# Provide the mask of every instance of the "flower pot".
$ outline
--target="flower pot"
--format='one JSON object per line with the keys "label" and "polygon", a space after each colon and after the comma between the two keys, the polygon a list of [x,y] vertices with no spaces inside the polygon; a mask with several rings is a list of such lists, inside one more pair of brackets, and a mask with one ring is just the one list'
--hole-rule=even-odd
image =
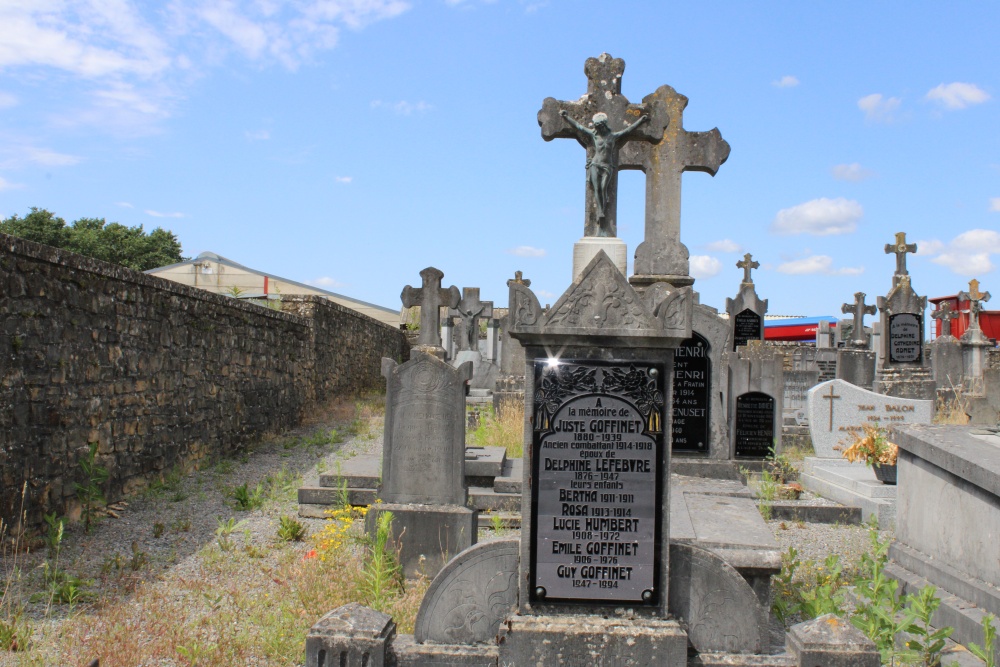
{"label": "flower pot", "polygon": [[873,466],[876,478],[884,484],[891,485],[896,485],[897,481],[897,464],[888,465],[875,463]]}

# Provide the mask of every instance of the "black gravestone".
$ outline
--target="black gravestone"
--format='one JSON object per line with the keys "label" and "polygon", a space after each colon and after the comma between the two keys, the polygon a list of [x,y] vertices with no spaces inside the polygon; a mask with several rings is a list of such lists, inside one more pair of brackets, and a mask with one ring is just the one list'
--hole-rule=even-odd
{"label": "black gravestone", "polygon": [[672,452],[707,452],[710,434],[710,395],[711,371],[710,348],[707,340],[696,333],[690,338],[685,340],[675,353],[673,398],[672,403]]}
{"label": "black gravestone", "polygon": [[733,336],[734,340],[733,350],[735,351],[739,346],[745,346],[750,340],[762,340],[762,317],[750,309],[745,309],[737,314],[734,319],[734,332]]}
{"label": "black gravestone", "polygon": [[536,360],[534,371],[532,501],[530,587],[532,601],[655,605],[660,603],[660,545],[666,541],[660,534],[662,495],[660,470],[666,455],[663,427],[663,364],[562,361],[555,365]]}
{"label": "black gravestone", "polygon": [[889,316],[889,363],[909,363],[922,361],[922,337],[923,325],[921,316],[910,313],[901,313]]}
{"label": "black gravestone", "polygon": [[735,435],[735,453],[736,457],[761,458],[769,456],[771,448],[774,446],[775,404],[774,398],[766,394],[758,392],[750,392],[737,397],[736,402]]}

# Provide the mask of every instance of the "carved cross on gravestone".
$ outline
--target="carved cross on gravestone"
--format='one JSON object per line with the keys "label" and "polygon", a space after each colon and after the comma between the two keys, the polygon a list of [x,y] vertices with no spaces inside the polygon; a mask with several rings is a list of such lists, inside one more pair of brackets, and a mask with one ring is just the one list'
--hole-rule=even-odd
{"label": "carved cross on gravestone", "polygon": [[743,260],[737,262],[736,264],[737,268],[742,268],[744,271],[744,276],[742,284],[747,285],[752,285],[753,281],[751,275],[751,270],[759,268],[759,262],[753,261],[751,253],[746,253]]}
{"label": "carved cross on gravestone", "polygon": [[953,308],[950,302],[945,301],[940,304],[937,310],[931,313],[931,317],[940,321],[942,332],[941,337],[948,337],[953,336],[952,320],[959,316]]}
{"label": "carved cross on gravestone", "polygon": [[829,393],[821,396],[825,400],[829,400],[829,424],[828,431],[832,432],[833,428],[834,410],[834,400],[842,398],[834,393],[834,387],[831,383],[829,387]]}
{"label": "carved cross on gravestone", "polygon": [[982,309],[982,304],[989,301],[991,297],[989,292],[984,293],[979,291],[979,281],[976,279],[972,279],[969,284],[969,290],[960,292],[957,296],[959,300],[969,302],[969,309],[965,312],[970,315],[970,320],[968,329],[980,329],[979,315]]}
{"label": "carved cross on gravestone", "polygon": [[[598,57],[587,59],[584,70],[588,80],[587,93],[575,102],[559,101],[550,97],[545,99],[537,117],[545,142],[557,138],[574,138],[587,149],[587,164],[588,174],[586,190],[584,236],[616,237],[616,231],[618,157],[623,146],[660,140],[668,121],[664,109],[650,110],[643,104],[632,104],[621,93],[621,78],[625,68],[625,62],[605,53]],[[598,152],[592,132],[596,132],[595,116],[600,113],[605,114],[608,131],[617,134],[627,130],[627,134],[617,137],[602,165],[595,164],[595,156]],[[603,207],[598,200],[599,192],[594,190],[595,180],[591,175],[600,176],[602,171],[605,177]]]}
{"label": "carved cross on gravestone", "polygon": [[531,283],[531,279],[523,279],[523,271],[515,271],[515,277],[512,279],[507,281],[507,285],[510,286],[512,283],[524,285],[525,287],[529,287]]}
{"label": "carved cross on gravestone", "polygon": [[441,349],[440,326],[440,307],[445,306],[452,308],[458,305],[461,296],[456,286],[442,288],[441,283],[444,273],[435,268],[429,267],[421,271],[422,284],[421,288],[414,288],[408,285],[404,287],[401,296],[402,303],[406,307],[420,306],[420,330],[417,342],[418,347],[435,348]]}
{"label": "carved cross on gravestone", "polygon": [[898,282],[900,277],[908,274],[906,263],[906,254],[917,252],[917,244],[906,244],[906,232],[899,232],[895,234],[896,240],[894,244],[885,244],[885,254],[896,253],[896,268],[894,276],[894,285]]}
{"label": "carved cross on gravestone", "polygon": [[460,318],[457,336],[458,351],[478,350],[479,320],[482,316],[488,318],[493,316],[493,301],[484,302],[479,300],[480,288],[464,287],[460,302],[448,314]]}
{"label": "carved cross on gravestone", "polygon": [[855,294],[855,302],[852,304],[846,303],[842,305],[842,313],[847,314],[853,314],[854,319],[853,326],[852,338],[849,342],[850,346],[856,348],[867,348],[867,342],[863,321],[865,314],[874,315],[877,311],[876,305],[865,305],[865,293],[859,292]]}
{"label": "carved cross on gravestone", "polygon": [[688,103],[688,98],[676,92],[672,87],[665,85],[643,99],[643,106],[652,118],[666,117],[665,128],[656,143],[629,142],[620,153],[620,169],[641,169],[646,177],[645,227],[644,240],[636,249],[634,267],[635,276],[662,276],[675,287],[694,283],[689,274],[688,250],[680,241],[681,185],[683,171],[701,171],[713,176],[729,156],[731,148],[717,128],[704,132],[689,132],[683,128],[683,112]]}

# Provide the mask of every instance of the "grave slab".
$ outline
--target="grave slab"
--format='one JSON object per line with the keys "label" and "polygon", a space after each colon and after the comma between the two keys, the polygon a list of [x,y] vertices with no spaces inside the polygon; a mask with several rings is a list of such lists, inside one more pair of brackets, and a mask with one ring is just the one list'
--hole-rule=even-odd
{"label": "grave slab", "polygon": [[848,507],[860,508],[863,522],[874,516],[883,530],[891,529],[895,525],[896,515],[896,486],[883,484],[876,479],[873,471],[861,462],[851,463],[843,459],[823,459],[815,457],[807,457],[800,472],[799,481],[803,487],[827,499]]}

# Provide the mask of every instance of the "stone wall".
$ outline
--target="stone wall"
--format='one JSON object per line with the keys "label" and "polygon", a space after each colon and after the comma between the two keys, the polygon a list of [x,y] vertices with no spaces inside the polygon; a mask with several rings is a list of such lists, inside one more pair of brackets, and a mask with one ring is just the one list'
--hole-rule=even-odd
{"label": "stone wall", "polygon": [[109,500],[118,499],[169,469],[228,452],[255,438],[296,425],[309,405],[337,394],[381,386],[380,357],[406,360],[409,350],[402,332],[318,297],[289,298],[284,313],[0,234],[0,516],[10,523],[20,515],[22,487],[28,482],[24,508],[30,524],[38,524],[44,512],[73,515],[78,511],[74,483],[84,481],[79,463],[93,441],[99,444],[99,464],[111,471],[104,489]]}

